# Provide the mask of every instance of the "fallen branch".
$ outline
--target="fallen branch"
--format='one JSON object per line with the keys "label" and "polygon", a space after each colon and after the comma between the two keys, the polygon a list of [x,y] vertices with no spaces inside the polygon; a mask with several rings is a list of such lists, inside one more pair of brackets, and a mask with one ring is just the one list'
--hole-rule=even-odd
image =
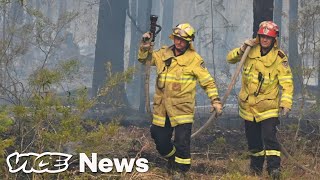
{"label": "fallen branch", "polygon": [[282,152],[284,156],[288,159],[295,165],[305,171],[313,174],[316,175],[320,176],[320,174],[319,173],[312,170],[300,164],[292,157],[281,143],[280,144],[281,152]]}

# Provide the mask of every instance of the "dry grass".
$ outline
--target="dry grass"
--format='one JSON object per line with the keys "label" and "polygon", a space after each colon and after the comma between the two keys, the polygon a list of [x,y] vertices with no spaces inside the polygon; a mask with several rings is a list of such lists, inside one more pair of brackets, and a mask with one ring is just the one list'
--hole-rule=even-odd
{"label": "dry grass", "polygon": [[[221,133],[221,129],[216,135],[213,130],[211,134],[203,134],[202,139],[201,138],[192,143],[192,167],[188,174],[190,179],[209,180],[215,179],[228,180],[248,180],[269,179],[265,171],[262,177],[250,176],[248,168],[249,162],[249,157],[245,147],[246,146],[245,135],[241,131],[236,132],[234,131]],[[132,172],[132,173],[95,173],[87,174],[81,173],[67,177],[74,179],[106,179],[145,180],[150,180],[170,179],[165,168],[166,160],[159,155],[156,150],[148,128],[131,127],[120,127],[119,131],[114,135],[112,141],[107,142],[109,149],[113,142],[117,145],[123,143],[127,144],[120,146],[125,149],[118,150],[119,146],[111,148],[115,154],[115,158],[120,156],[124,157],[142,157],[148,159],[149,163],[149,171],[145,173]],[[297,167],[287,159],[283,157],[282,166],[282,179],[320,179],[320,177],[305,172]],[[298,147],[294,152],[290,152],[297,161],[306,167],[310,168],[316,172],[320,172],[320,168],[318,164],[314,164],[316,158],[304,147]],[[285,138],[280,138],[284,145],[290,144],[288,140],[290,136],[286,134]],[[312,144],[308,144],[308,149],[312,148]],[[111,157],[110,152],[107,157]],[[285,143],[282,139],[286,139]]]}

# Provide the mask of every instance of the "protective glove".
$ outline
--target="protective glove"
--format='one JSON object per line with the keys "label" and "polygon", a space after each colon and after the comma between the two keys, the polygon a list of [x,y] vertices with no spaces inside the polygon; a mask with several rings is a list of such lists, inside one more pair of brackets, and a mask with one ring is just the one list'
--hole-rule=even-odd
{"label": "protective glove", "polygon": [[213,99],[211,103],[212,105],[210,112],[213,113],[211,112],[216,111],[216,116],[220,116],[222,113],[222,108],[223,110],[222,105],[222,104],[220,100],[218,99],[214,99],[214,101]]}
{"label": "protective glove", "polygon": [[241,52],[243,53],[247,47],[247,46],[251,46],[252,47],[256,45],[257,44],[256,39],[248,39],[246,40],[245,40],[243,44],[240,48]]}
{"label": "protective glove", "polygon": [[284,117],[288,116],[288,114],[290,111],[290,109],[285,107],[281,107],[281,109],[280,116]]}
{"label": "protective glove", "polygon": [[152,42],[150,41],[152,41],[152,37],[153,37],[152,33],[148,32],[147,32],[143,34],[142,39],[140,45],[140,49],[144,51],[149,51],[153,49],[153,47],[154,43]]}

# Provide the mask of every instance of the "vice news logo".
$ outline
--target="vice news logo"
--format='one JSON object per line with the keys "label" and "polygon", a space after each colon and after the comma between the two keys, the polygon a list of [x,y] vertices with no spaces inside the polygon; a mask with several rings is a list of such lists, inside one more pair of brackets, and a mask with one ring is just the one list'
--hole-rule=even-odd
{"label": "vice news logo", "polygon": [[[16,173],[20,171],[27,173],[59,173],[67,170],[70,164],[69,161],[73,155],[63,153],[55,152],[45,152],[41,154],[35,153],[21,153],[15,152],[6,157],[6,161],[10,173]],[[120,173],[123,172],[132,172],[135,167],[135,171],[143,173],[149,171],[148,160],[144,158],[137,158],[139,159],[131,158],[121,158],[123,159],[116,158],[108,159],[110,158],[105,158],[98,160],[98,156],[97,153],[92,153],[90,158],[84,153],[79,153],[79,172],[86,172],[86,169],[92,172],[99,172],[98,171],[105,173],[112,172],[110,171],[115,170]]]}

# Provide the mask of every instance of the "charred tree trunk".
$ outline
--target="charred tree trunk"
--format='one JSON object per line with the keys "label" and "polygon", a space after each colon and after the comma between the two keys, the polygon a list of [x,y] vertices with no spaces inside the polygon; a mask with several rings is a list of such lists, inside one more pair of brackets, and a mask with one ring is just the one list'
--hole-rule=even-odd
{"label": "charred tree trunk", "polygon": [[[320,61],[318,61],[318,83],[317,84],[318,88],[317,88],[319,91],[320,87]],[[318,104],[320,104],[320,93],[318,90]],[[318,58],[320,58],[319,56]]]}
{"label": "charred tree trunk", "polygon": [[[280,30],[281,31],[282,27],[281,29],[282,22],[281,24],[282,18],[282,6],[283,8],[282,2],[283,4],[282,0],[275,0],[274,3],[274,14],[273,12],[274,18],[273,16],[274,21],[278,26]],[[281,38],[281,32],[279,33],[278,41],[278,45],[280,48]]]}
{"label": "charred tree trunk", "polygon": [[295,88],[294,90],[295,94],[300,93],[303,82],[302,72],[302,68],[301,58],[299,57],[298,50],[298,30],[297,32],[298,26],[298,0],[292,0],[290,1],[289,10],[289,60],[290,67],[293,68],[293,80],[295,84]]}
{"label": "charred tree trunk", "polygon": [[[2,41],[5,42],[7,38],[7,33],[6,35],[7,27],[7,5],[8,4],[4,3],[2,9],[3,7],[2,18]],[[5,62],[1,61],[3,62],[0,62],[0,71],[1,69],[0,76],[0,82],[1,84],[5,84],[6,82],[6,73]],[[0,46],[1,49],[5,49],[5,43],[1,43]],[[4,95],[5,93],[3,89],[0,89],[0,96]]]}
{"label": "charred tree trunk", "polygon": [[23,4],[22,6],[21,2],[17,1],[13,1],[12,3],[11,1],[11,7],[9,15],[11,17],[9,17],[11,21],[11,26],[20,25],[22,25],[24,17],[23,8]]}
{"label": "charred tree trunk", "polygon": [[52,19],[52,9],[53,3],[54,2],[50,1],[45,2],[47,3],[47,13],[46,11],[47,16],[51,21]]}
{"label": "charred tree trunk", "polygon": [[210,1],[210,5],[211,21],[211,36],[212,52],[211,50],[212,58],[212,62],[213,76],[216,77],[216,68],[214,54],[215,56],[215,39],[214,24],[214,6],[215,6],[213,2],[213,0]]}
{"label": "charred tree trunk", "polygon": [[253,29],[253,36],[251,37],[255,38],[257,34],[258,28],[259,30],[259,25],[262,21],[266,21],[268,20],[272,21],[273,19],[273,0],[267,0],[269,1],[263,0],[254,0],[253,3],[253,12],[254,16]]}
{"label": "charred tree trunk", "polygon": [[129,13],[131,18],[131,38],[130,42],[129,63],[128,67],[135,67],[136,71],[132,78],[133,78],[131,82],[127,84],[128,90],[127,92],[128,96],[132,103],[130,104],[134,107],[138,107],[139,105],[140,97],[140,93],[139,93],[141,90],[139,85],[140,83],[140,71],[137,70],[141,68],[141,64],[137,61],[137,53],[139,41],[141,33],[138,32],[138,28],[135,23],[137,23],[137,7],[138,1],[136,0],[131,0],[130,7],[130,11]]}
{"label": "charred tree trunk", "polygon": [[[151,13],[152,3],[152,1],[148,0],[139,0],[138,9],[138,25],[140,29],[144,32],[147,32],[149,29],[150,22],[149,18]],[[140,85],[139,83],[140,89],[140,98],[139,111],[141,112],[145,112],[145,105],[146,107],[145,98],[144,84],[145,82],[145,68],[143,65],[140,69]],[[141,38],[141,33],[140,36]]]}
{"label": "charred tree trunk", "polygon": [[161,33],[161,45],[168,45],[172,44],[172,40],[168,38],[171,33],[172,33],[173,21],[173,13],[174,1],[170,0],[165,0],[167,1],[164,1],[163,9],[162,28],[163,26]]}
{"label": "charred tree trunk", "polygon": [[36,0],[36,1],[35,5],[36,3],[36,9],[39,10],[40,10],[42,2],[41,4],[41,0]]}
{"label": "charred tree trunk", "polygon": [[[59,0],[58,3],[58,15],[59,19],[64,17],[66,13],[67,9],[67,1],[63,0]],[[67,27],[68,29],[69,25],[67,25],[67,26],[61,29],[59,33],[59,35],[62,39],[65,35],[66,33],[65,31]],[[48,1],[49,4],[53,2],[50,2]]]}
{"label": "charred tree trunk", "polygon": [[[112,73],[124,71],[124,46],[126,11],[128,7],[128,0],[110,0],[108,1],[100,1],[99,12],[98,24],[95,57],[93,77],[92,92],[93,95],[97,95],[98,90],[108,81],[105,66],[107,62],[111,62],[112,68]],[[114,91],[108,97],[117,102],[121,102],[123,104],[127,104],[127,99],[126,94],[124,90],[124,85],[122,84]]]}

